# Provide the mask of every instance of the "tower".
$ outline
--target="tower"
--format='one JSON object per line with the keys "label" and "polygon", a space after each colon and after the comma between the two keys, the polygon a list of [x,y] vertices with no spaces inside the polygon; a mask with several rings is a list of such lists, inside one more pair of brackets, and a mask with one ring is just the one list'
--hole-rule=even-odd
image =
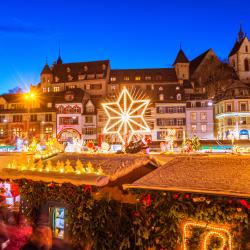
{"label": "tower", "polygon": [[234,68],[240,80],[247,83],[250,83],[250,43],[247,36],[246,37],[246,33],[243,32],[242,25],[240,25],[240,29],[239,30],[237,39],[229,55],[229,61],[230,65]]}
{"label": "tower", "polygon": [[40,72],[40,77],[41,87],[43,91],[44,92],[49,92],[50,90],[50,84],[52,83],[53,79],[53,74],[49,66],[46,61],[46,63],[41,73]]}
{"label": "tower", "polygon": [[173,65],[175,69],[178,81],[188,80],[189,78],[189,61],[184,52],[181,47],[180,49],[173,64]]}

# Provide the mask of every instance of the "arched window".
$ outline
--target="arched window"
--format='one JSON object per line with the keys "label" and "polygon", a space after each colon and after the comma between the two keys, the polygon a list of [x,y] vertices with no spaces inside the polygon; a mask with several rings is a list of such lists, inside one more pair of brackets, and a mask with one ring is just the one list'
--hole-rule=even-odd
{"label": "arched window", "polygon": [[76,106],[73,107],[73,109],[74,113],[80,113],[80,107],[76,105]]}
{"label": "arched window", "polygon": [[72,113],[72,108],[69,106],[68,105],[65,109],[65,113]]}
{"label": "arched window", "polygon": [[249,71],[249,62],[247,58],[244,60],[244,65],[245,71]]}
{"label": "arched window", "polygon": [[64,109],[64,108],[61,104],[58,108],[58,113],[63,113]]}

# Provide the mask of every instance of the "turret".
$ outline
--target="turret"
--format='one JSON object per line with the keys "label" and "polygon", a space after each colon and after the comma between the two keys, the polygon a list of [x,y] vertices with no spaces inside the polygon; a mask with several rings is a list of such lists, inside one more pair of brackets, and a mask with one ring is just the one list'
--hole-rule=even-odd
{"label": "turret", "polygon": [[189,78],[189,61],[184,52],[181,48],[180,49],[174,62],[173,65],[175,69],[178,80],[188,80]]}

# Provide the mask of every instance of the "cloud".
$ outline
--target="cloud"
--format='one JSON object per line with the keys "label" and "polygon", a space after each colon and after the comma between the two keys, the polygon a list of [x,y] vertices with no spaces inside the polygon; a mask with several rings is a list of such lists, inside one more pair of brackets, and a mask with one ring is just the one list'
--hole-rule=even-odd
{"label": "cloud", "polygon": [[38,33],[43,31],[44,30],[40,27],[33,24],[22,21],[18,19],[14,19],[10,22],[0,23],[0,33],[13,34],[17,33],[26,34],[33,34]]}

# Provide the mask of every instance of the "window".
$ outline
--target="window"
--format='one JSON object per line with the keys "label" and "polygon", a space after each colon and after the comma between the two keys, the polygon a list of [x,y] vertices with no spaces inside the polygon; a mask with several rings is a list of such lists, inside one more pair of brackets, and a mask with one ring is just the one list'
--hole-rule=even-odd
{"label": "window", "polygon": [[4,105],[2,104],[0,104],[0,110],[3,110],[4,109]]}
{"label": "window", "polygon": [[245,46],[245,52],[248,52],[248,46]]}
{"label": "window", "polygon": [[129,81],[130,79],[130,77],[128,76],[124,76],[124,81]]}
{"label": "window", "polygon": [[197,117],[197,116],[196,112],[191,112],[191,121],[196,121]]}
{"label": "window", "polygon": [[178,93],[176,97],[177,100],[181,100],[182,98],[180,93]]}
{"label": "window", "polygon": [[151,81],[152,79],[152,77],[150,76],[145,76],[145,80],[147,81]]}
{"label": "window", "polygon": [[192,132],[196,132],[197,126],[195,125],[191,125]]}
{"label": "window", "polygon": [[227,104],[227,106],[226,107],[228,108],[226,108],[227,112],[232,112],[232,105],[231,104]]}
{"label": "window", "polygon": [[116,87],[115,85],[111,85],[111,90],[114,91],[115,91]]}
{"label": "window", "polygon": [[12,135],[15,136],[19,136],[17,137],[21,136],[22,131],[21,128],[13,128],[12,131]]}
{"label": "window", "polygon": [[207,113],[205,112],[201,112],[200,115],[200,120],[206,120],[207,118]]}
{"label": "window", "polygon": [[94,90],[98,90],[102,89],[102,84],[91,84],[90,87],[90,89]]}
{"label": "window", "polygon": [[249,62],[247,58],[244,60],[244,65],[245,71],[249,71]]}
{"label": "window", "polygon": [[60,117],[59,120],[59,125],[78,125],[78,117]]}
{"label": "window", "polygon": [[45,114],[45,121],[47,122],[51,122],[52,120],[52,114]]}
{"label": "window", "polygon": [[73,110],[72,109],[70,106],[67,106],[65,109],[65,113],[72,113]]}
{"label": "window", "polygon": [[241,103],[240,106],[240,111],[247,111],[247,108],[246,105],[247,107],[246,103]]}
{"label": "window", "polygon": [[228,118],[227,121],[227,125],[233,125],[233,123],[232,118]]}
{"label": "window", "polygon": [[114,76],[113,75],[110,79],[111,82],[115,82],[116,81],[116,77]]}
{"label": "window", "polygon": [[240,124],[242,125],[246,125],[246,117],[240,117]]}
{"label": "window", "polygon": [[177,119],[177,125],[180,125],[178,126],[183,125],[185,125],[183,123],[183,119]]}
{"label": "window", "polygon": [[87,75],[78,75],[78,80],[84,80],[86,76]]}
{"label": "window", "polygon": [[5,117],[6,116],[2,115],[0,117],[0,123],[2,123],[6,121]]}
{"label": "window", "polygon": [[107,116],[105,115],[99,115],[98,117],[98,121],[101,122],[105,122],[107,120]]}
{"label": "window", "polygon": [[185,108],[183,107],[178,106],[177,109],[177,113],[184,113],[185,112]]}
{"label": "window", "polygon": [[50,102],[48,103],[47,104],[47,108],[52,108],[52,103]]}
{"label": "window", "polygon": [[64,112],[64,108],[61,104],[58,108],[58,113],[63,113]]}
{"label": "window", "polygon": [[80,113],[81,112],[81,108],[78,106],[74,106],[73,108],[73,112],[76,113]]}
{"label": "window", "polygon": [[138,81],[142,80],[141,79],[141,76],[135,76],[135,80]]}
{"label": "window", "polygon": [[6,135],[5,130],[2,128],[0,128],[0,138],[4,138]]}
{"label": "window", "polygon": [[162,101],[164,100],[164,94],[160,94],[159,96],[159,100]]}
{"label": "window", "polygon": [[76,87],[76,85],[70,85],[69,84],[68,89],[75,89]]}
{"label": "window", "polygon": [[13,115],[13,122],[22,122],[22,115]]}
{"label": "window", "polygon": [[45,134],[47,134],[52,135],[53,131],[53,127],[51,126],[46,126],[45,129]]}
{"label": "window", "polygon": [[93,123],[93,116],[86,116],[85,119],[85,123]]}
{"label": "window", "polygon": [[201,124],[201,131],[202,133],[206,133],[207,131],[207,125],[205,124]]}
{"label": "window", "polygon": [[47,90],[47,88],[45,87],[44,88],[43,86],[42,91],[44,94]]}
{"label": "window", "polygon": [[95,74],[87,74],[87,79],[95,79]]}
{"label": "window", "polygon": [[90,107],[86,107],[86,112],[89,113],[93,113],[94,111],[94,107],[92,106],[88,106]]}
{"label": "window", "polygon": [[[47,90],[47,92],[50,92],[50,87],[48,87]],[[46,91],[45,90],[45,92],[46,92]]]}
{"label": "window", "polygon": [[88,135],[92,135],[96,134],[96,129],[94,128],[85,128],[84,130],[84,134]]}
{"label": "window", "polygon": [[60,91],[60,87],[58,86],[57,86],[53,88],[54,93],[55,92],[59,92]]}
{"label": "window", "polygon": [[156,81],[161,81],[162,80],[162,76],[160,75],[156,75]]}
{"label": "window", "polygon": [[32,122],[36,122],[37,120],[37,114],[31,114],[30,117],[30,121]]}

